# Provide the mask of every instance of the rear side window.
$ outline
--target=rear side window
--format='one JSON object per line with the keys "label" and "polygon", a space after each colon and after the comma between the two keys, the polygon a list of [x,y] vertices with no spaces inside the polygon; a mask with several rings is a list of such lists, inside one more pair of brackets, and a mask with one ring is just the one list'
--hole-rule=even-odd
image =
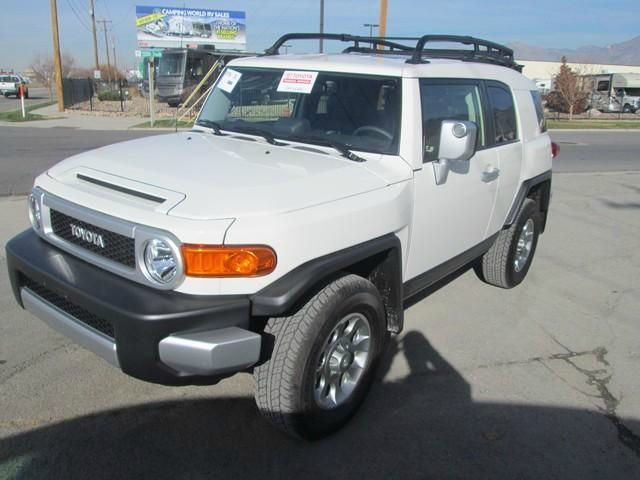
{"label": "rear side window", "polygon": [[494,128],[494,141],[493,143],[497,145],[514,141],[518,139],[517,128],[517,123],[513,98],[510,91],[505,87],[498,85],[489,85],[487,89],[491,105]]}
{"label": "rear side window", "polygon": [[478,147],[485,146],[484,122],[479,83],[475,82],[436,83],[432,81],[424,80],[420,83],[423,127],[424,149],[423,161],[427,162],[437,160],[441,128],[443,120],[459,120],[475,122],[478,129]]}
{"label": "rear side window", "polygon": [[546,121],[544,115],[544,109],[542,103],[542,96],[540,92],[536,90],[530,92],[532,97],[535,108],[537,116],[539,127],[541,132],[546,132],[547,130]]}

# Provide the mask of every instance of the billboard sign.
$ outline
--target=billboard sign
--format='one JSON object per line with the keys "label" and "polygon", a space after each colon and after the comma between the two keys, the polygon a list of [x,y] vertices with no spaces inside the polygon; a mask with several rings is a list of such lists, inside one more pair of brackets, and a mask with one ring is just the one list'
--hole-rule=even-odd
{"label": "billboard sign", "polygon": [[137,43],[139,48],[159,47],[164,48],[184,47],[198,45],[211,45],[222,50],[246,50],[246,14],[242,11],[235,11],[182,8],[137,5],[136,10]]}

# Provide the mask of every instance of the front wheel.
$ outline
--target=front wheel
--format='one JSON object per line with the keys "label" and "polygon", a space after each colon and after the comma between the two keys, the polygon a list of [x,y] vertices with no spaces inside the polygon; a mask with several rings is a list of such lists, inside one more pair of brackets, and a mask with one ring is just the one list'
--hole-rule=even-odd
{"label": "front wheel", "polygon": [[630,104],[625,104],[623,108],[623,113],[633,113],[633,109]]}
{"label": "front wheel", "polygon": [[254,370],[256,385],[256,402],[262,414],[277,427],[294,436],[309,439],[319,438],[341,427],[355,412],[366,394],[387,338],[385,311],[380,295],[372,282],[355,275],[347,275],[330,283],[306,303],[300,310],[290,317],[270,318],[265,329],[265,335],[273,337],[274,345],[270,358]]}
{"label": "front wheel", "polygon": [[480,279],[492,285],[507,289],[515,287],[523,281],[531,265],[536,248],[541,224],[541,216],[536,201],[527,198],[522,205],[515,221],[509,228],[501,231],[491,248],[480,258],[475,267],[476,272]]}

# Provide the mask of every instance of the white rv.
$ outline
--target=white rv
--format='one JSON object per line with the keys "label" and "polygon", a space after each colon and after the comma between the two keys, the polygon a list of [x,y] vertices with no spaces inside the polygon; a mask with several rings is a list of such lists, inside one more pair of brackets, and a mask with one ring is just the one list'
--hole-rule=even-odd
{"label": "white rv", "polygon": [[589,106],[603,112],[615,112],[634,113],[640,109],[640,74],[634,73],[615,73],[607,74],[587,75],[583,77],[586,91],[591,92],[588,101]]}

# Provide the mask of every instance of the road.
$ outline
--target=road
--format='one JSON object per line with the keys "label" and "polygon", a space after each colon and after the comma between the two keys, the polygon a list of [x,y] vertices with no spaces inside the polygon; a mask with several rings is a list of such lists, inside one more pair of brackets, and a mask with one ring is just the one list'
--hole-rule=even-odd
{"label": "road", "polygon": [[[29,88],[30,99],[25,99],[25,105],[29,106],[49,102],[51,101],[49,95],[48,88]],[[8,98],[0,95],[0,112],[16,110],[21,109],[20,100],[12,96]]]}
{"label": "road", "polygon": [[118,142],[156,134],[158,132],[134,131],[100,131],[57,128],[0,127],[0,182],[0,196],[26,194],[31,188],[35,177],[53,165],[70,156],[91,149]]}
{"label": "road", "polygon": [[561,146],[561,154],[554,164],[554,171],[561,172],[638,171],[640,167],[640,131],[611,132],[603,131],[580,131],[564,132],[551,130],[550,134],[553,140]]}
{"label": "road", "polygon": [[[24,194],[30,190],[35,176],[66,157],[86,150],[121,141],[159,133],[138,130],[124,131],[102,131],[55,128],[0,127],[0,172],[0,196]],[[552,138],[561,145],[561,154],[554,164],[555,172],[636,171],[640,170],[640,134],[633,132],[555,132],[551,131]]]}
{"label": "road", "polygon": [[[549,222],[526,281],[514,290],[502,290],[479,283],[472,270],[458,272],[424,298],[407,305],[405,332],[393,340],[365,406],[345,429],[322,441],[304,444],[279,434],[259,416],[252,400],[253,381],[243,373],[212,387],[170,388],[146,384],[125,376],[89,352],[82,350],[17,307],[4,274],[0,279],[0,478],[168,478],[222,478],[421,479],[425,478],[564,479],[640,478],[640,321],[640,250],[640,168],[632,163],[634,172],[614,172],[610,167],[627,163],[613,154],[591,168],[599,173],[561,173],[554,176],[554,194]],[[0,198],[0,245],[27,225],[24,197]],[[563,141],[578,143],[578,138],[563,133]],[[567,145],[563,152],[577,152],[578,146]],[[0,250],[0,272],[7,264]]]}

